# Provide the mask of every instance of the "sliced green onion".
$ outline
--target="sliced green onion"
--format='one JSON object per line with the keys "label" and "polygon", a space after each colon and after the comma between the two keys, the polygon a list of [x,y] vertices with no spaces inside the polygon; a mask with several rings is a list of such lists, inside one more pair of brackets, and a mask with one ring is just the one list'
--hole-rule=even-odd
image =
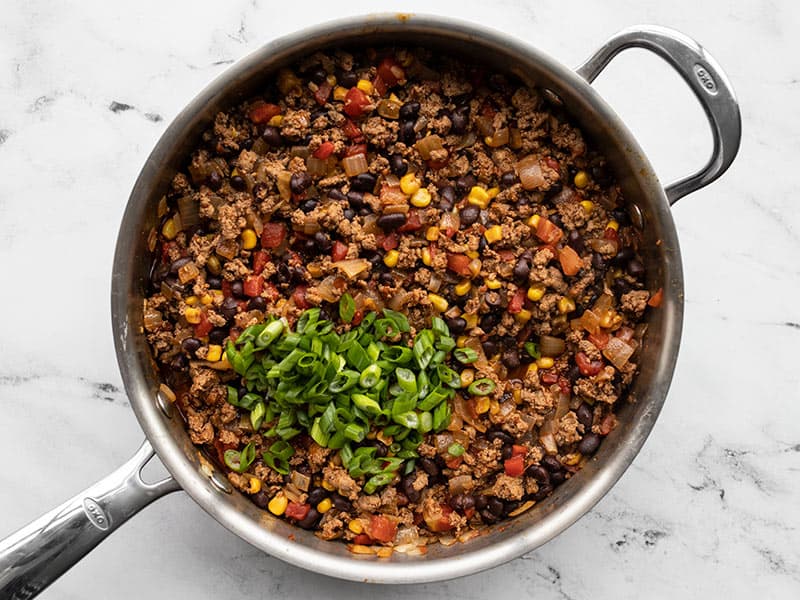
{"label": "sliced green onion", "polygon": [[359,378],[359,385],[364,388],[368,389],[376,385],[380,379],[381,375],[381,369],[377,364],[372,364],[362,372]]}
{"label": "sliced green onion", "polygon": [[494,391],[496,385],[494,381],[488,378],[482,378],[472,382],[468,388],[468,392],[473,395],[480,396],[484,396],[489,394]]}
{"label": "sliced green onion", "polygon": [[224,460],[227,466],[237,473],[242,473],[246,471],[255,459],[255,446],[253,442],[249,442],[241,452],[234,450],[227,450],[224,454]]}
{"label": "sliced green onion", "polygon": [[353,319],[355,314],[355,301],[349,293],[344,293],[340,299],[339,304],[339,314],[342,321],[349,324]]}
{"label": "sliced green onion", "polygon": [[369,415],[374,416],[381,413],[381,407],[375,400],[363,394],[353,394],[351,398],[355,406]]}
{"label": "sliced green onion", "polygon": [[460,362],[464,364],[468,364],[476,361],[478,357],[477,352],[471,348],[465,347],[463,348],[457,348],[453,353],[454,358]]}
{"label": "sliced green onion", "polygon": [[454,443],[449,446],[447,451],[450,455],[454,457],[458,457],[463,455],[465,451],[464,447],[458,443]]}
{"label": "sliced green onion", "polygon": [[266,412],[266,406],[264,402],[260,400],[251,411],[250,416],[250,421],[254,431],[258,432],[264,420]]}
{"label": "sliced green onion", "polygon": [[343,432],[345,437],[357,443],[362,441],[365,437],[366,433],[363,428],[355,424],[350,424],[345,427]]}
{"label": "sliced green onion", "polygon": [[540,352],[535,342],[529,342],[524,343],[524,348],[530,357],[537,360],[541,357]]}
{"label": "sliced green onion", "polygon": [[255,345],[259,348],[266,348],[282,334],[284,330],[284,322],[281,320],[275,320],[268,324],[255,339]]}
{"label": "sliced green onion", "polygon": [[337,374],[335,379],[331,381],[328,387],[329,390],[334,393],[339,393],[347,390],[353,387],[358,383],[360,375],[358,372],[351,370],[343,370]]}
{"label": "sliced green onion", "polygon": [[417,392],[417,382],[413,371],[406,368],[400,367],[395,370],[395,376],[400,387],[405,391],[414,394]]}
{"label": "sliced green onion", "polygon": [[420,369],[426,369],[430,363],[435,351],[433,344],[433,334],[431,330],[422,330],[416,335],[413,346],[413,352]]}

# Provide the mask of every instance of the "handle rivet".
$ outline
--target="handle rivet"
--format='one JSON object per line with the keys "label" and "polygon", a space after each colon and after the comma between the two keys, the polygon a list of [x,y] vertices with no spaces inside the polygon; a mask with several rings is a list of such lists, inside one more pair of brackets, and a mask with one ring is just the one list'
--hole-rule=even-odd
{"label": "handle rivet", "polygon": [[159,408],[164,415],[169,419],[171,419],[173,415],[173,405],[165,396],[163,392],[159,391],[156,395],[156,403]]}
{"label": "handle rivet", "polygon": [[218,490],[228,494],[232,493],[232,488],[226,478],[219,472],[215,472],[211,475],[210,480],[211,482]]}

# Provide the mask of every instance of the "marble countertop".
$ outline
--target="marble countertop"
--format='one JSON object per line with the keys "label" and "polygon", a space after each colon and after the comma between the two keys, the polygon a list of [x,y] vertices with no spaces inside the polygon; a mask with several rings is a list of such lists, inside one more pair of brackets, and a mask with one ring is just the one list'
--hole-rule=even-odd
{"label": "marble countertop", "polygon": [[[262,554],[218,525],[182,492],[154,504],[112,536],[41,596],[53,600],[104,598],[370,598],[586,598],[741,597],[800,598],[800,371],[796,365],[800,328],[800,226],[798,162],[800,155],[800,44],[796,36],[800,5],[793,2],[637,2],[630,0],[582,3],[541,0],[367,2],[276,4],[257,0],[218,3],[138,1],[131,3],[13,0],[4,3],[0,25],[0,256],[3,289],[0,316],[0,453],[8,458],[0,474],[0,538],[116,468],[135,451],[143,436],[121,387],[112,341],[108,300],[114,239],[130,188],[151,148],[172,118],[209,81],[233,61],[274,37],[342,15],[396,9],[454,15],[497,28],[534,44],[569,65],[576,65],[617,29],[643,22],[672,26],[700,40],[726,69],[741,101],[745,135],[737,162],[720,181],[678,202],[673,211],[682,247],[686,282],[686,316],[680,357],[666,406],[646,446],[617,486],[576,525],[537,551],[488,572],[444,583],[390,588],[336,581],[292,567]],[[701,110],[675,74],[654,56],[634,50],[617,58],[595,85],[636,134],[664,182],[685,174],[703,164],[712,146]]]}

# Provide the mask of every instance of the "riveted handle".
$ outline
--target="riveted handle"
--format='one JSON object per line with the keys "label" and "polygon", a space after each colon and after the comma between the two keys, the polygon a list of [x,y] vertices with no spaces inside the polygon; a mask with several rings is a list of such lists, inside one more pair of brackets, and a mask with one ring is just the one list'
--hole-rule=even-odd
{"label": "riveted handle", "polygon": [[671,65],[689,86],[702,105],[712,131],[713,141],[712,155],[706,165],[697,172],[666,186],[665,192],[671,206],[682,197],[711,183],[726,171],[737,154],[741,138],[741,118],[738,103],[728,78],[713,58],[697,42],[677,31],[660,26],[642,25],[623,30],[610,39],[577,69],[578,74],[591,83],[618,53],[626,49],[636,47],[648,50],[658,55]]}
{"label": "riveted handle", "polygon": [[95,484],[0,542],[0,598],[11,600],[27,600],[36,596],[132,516],[161,496],[181,488],[171,476],[154,484],[145,483],[141,476],[141,470],[155,454],[152,448],[146,440],[134,456],[117,470]]}

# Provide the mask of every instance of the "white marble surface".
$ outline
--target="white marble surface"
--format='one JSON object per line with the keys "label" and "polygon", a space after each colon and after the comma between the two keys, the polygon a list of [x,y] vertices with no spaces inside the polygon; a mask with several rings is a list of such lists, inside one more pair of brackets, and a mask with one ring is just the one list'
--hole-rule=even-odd
{"label": "white marble surface", "polygon": [[[796,366],[800,328],[800,226],[798,162],[800,158],[800,44],[796,36],[800,6],[793,2],[572,2],[519,0],[393,3],[381,1],[279,3],[254,0],[212,3],[141,0],[131,3],[6,0],[0,13],[0,271],[2,275],[0,322],[0,452],[6,459],[0,474],[0,536],[4,536],[116,467],[134,451],[143,436],[122,390],[112,345],[108,295],[114,240],[128,192],[149,151],[170,120],[199,89],[234,60],[276,36],[337,16],[393,9],[450,14],[487,24],[531,42],[573,66],[616,30],[643,21],[673,26],[700,40],[727,70],[739,95],[744,121],[744,140],[739,158],[724,179],[680,202],[673,210],[686,264],[686,319],[681,353],[667,405],[641,455],[613,491],[587,516],[545,547],[492,571],[447,583],[387,588],[341,582],[302,571],[261,554],[219,526],[184,494],[171,494],[135,518],[47,591],[43,598],[335,598],[589,598],[742,597],[799,598],[800,592],[800,371]],[[622,55],[596,84],[637,135],[664,181],[698,167],[711,148],[702,113],[676,76],[655,58],[638,51]],[[108,108],[115,102],[132,107],[117,113]]]}

